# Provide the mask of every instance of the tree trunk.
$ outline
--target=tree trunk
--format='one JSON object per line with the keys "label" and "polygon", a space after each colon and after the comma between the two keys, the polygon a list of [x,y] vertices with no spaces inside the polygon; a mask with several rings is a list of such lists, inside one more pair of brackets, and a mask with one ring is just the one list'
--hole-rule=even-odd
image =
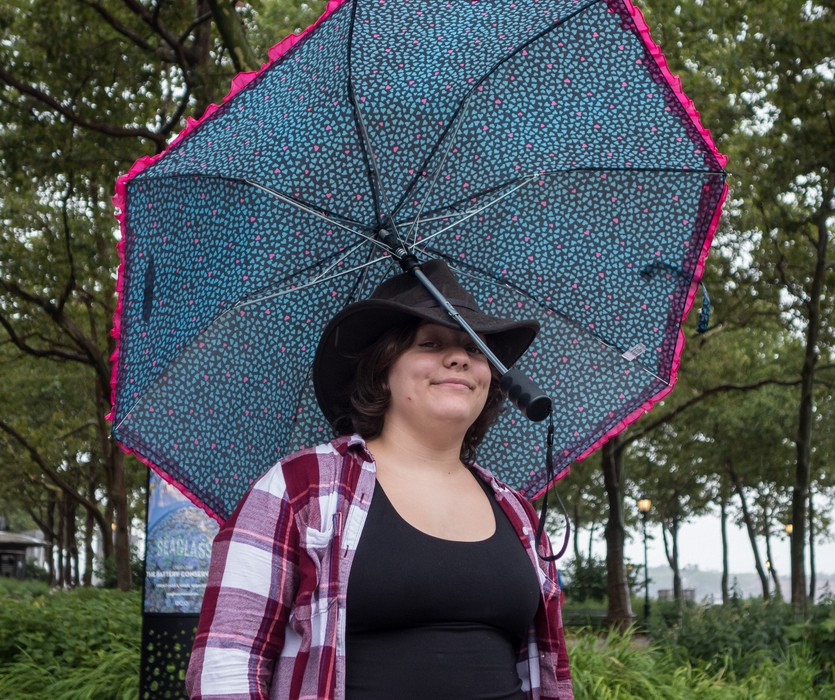
{"label": "tree trunk", "polygon": [[624,557],[625,534],[624,517],[624,470],[621,438],[614,437],[602,447],[602,463],[604,482],[608,503],[608,518],[605,530],[605,537],[607,544],[607,574],[608,608],[607,622],[609,626],[618,629],[624,629],[632,623],[633,616]]}
{"label": "tree trunk", "polygon": [[72,502],[70,498],[67,494],[63,494],[63,532],[64,564],[63,581],[65,586],[72,587],[75,581],[77,572],[73,572],[73,564],[77,559],[77,548],[75,538],[76,534],[75,521],[75,510]]}
{"label": "tree trunk", "polygon": [[806,512],[809,493],[811,448],[814,405],[813,386],[818,355],[818,344],[821,321],[820,309],[826,271],[826,257],[829,239],[828,217],[832,214],[828,209],[829,201],[825,198],[824,210],[817,221],[818,237],[816,244],[816,254],[815,266],[806,302],[807,314],[807,323],[804,359],[801,374],[799,414],[796,444],[797,459],[792,497],[791,573],[792,591],[792,605],[796,614],[800,616],[805,615],[807,604],[805,568]]}
{"label": "tree trunk", "polygon": [[[663,521],[661,528],[665,554],[669,565],[673,573],[673,595],[676,605],[680,610],[683,606],[683,602],[682,587],[679,564],[677,534],[678,534],[678,520],[674,518],[669,529]],[[670,536],[669,544],[667,537],[668,531]]]}
{"label": "tree trunk", "polygon": [[729,586],[729,553],[727,527],[727,499],[723,491],[720,495],[722,558],[722,571],[721,586],[722,602],[723,606],[728,604],[730,599]]}
{"label": "tree trunk", "polygon": [[[109,439],[108,425],[102,417],[97,428],[101,453],[105,458],[105,467],[108,494],[106,514],[103,519],[102,536],[105,562],[113,557],[116,573],[116,585],[119,590],[128,591],[131,587],[130,549],[129,542],[129,516],[124,467],[124,454],[114,441]],[[98,385],[98,399],[100,407],[100,416],[105,416],[110,409],[109,396],[109,386],[104,386],[99,380]]]}
{"label": "tree trunk", "polygon": [[575,501],[573,512],[573,516],[574,529],[572,539],[573,549],[576,562],[579,564],[582,561],[579,546],[579,530],[580,526],[579,507]]}
{"label": "tree trunk", "polygon": [[591,561],[593,558],[593,551],[594,535],[596,528],[596,523],[592,522],[589,528],[588,549],[588,561]]}
{"label": "tree trunk", "polygon": [[764,532],[767,560],[767,564],[771,578],[774,584],[774,589],[776,598],[782,601],[783,597],[781,586],[771,550],[771,542],[769,522],[770,519],[767,514],[764,518]]}
{"label": "tree trunk", "polygon": [[770,596],[769,587],[769,580],[763,568],[756,540],[756,535],[753,523],[744,494],[743,486],[733,467],[732,462],[728,461],[726,464],[726,468],[739,498],[743,515],[743,518],[752,548],[754,556],[756,570],[761,582],[763,599],[768,600]]}
{"label": "tree trunk", "polygon": [[239,16],[234,8],[235,3],[229,0],[208,0],[208,5],[211,9],[214,21],[237,72],[254,71],[259,68],[259,62],[247,39]]}
{"label": "tree trunk", "polygon": [[[92,513],[87,508],[86,513],[84,531],[84,555],[85,563],[83,579],[83,587],[91,587],[95,565],[95,557],[93,545],[93,540],[95,532],[95,521]],[[88,480],[87,496],[90,501],[95,501],[95,490],[96,486],[95,471],[95,466],[91,462]]]}
{"label": "tree trunk", "polygon": [[810,487],[809,496],[809,552],[810,574],[809,597],[809,601],[814,605],[817,597],[816,592],[816,575],[815,552],[814,537],[815,539],[815,530],[814,525],[815,515],[813,499],[813,494]]}
{"label": "tree trunk", "polygon": [[56,542],[55,531],[55,515],[56,501],[55,492],[50,489],[48,495],[46,513],[46,522],[47,530],[46,534],[49,543],[47,564],[48,570],[49,583],[50,587],[57,585],[56,579],[55,560],[55,546]]}
{"label": "tree trunk", "polygon": [[64,556],[65,536],[65,521],[63,509],[63,502],[66,497],[64,493],[56,499],[55,512],[57,519],[56,539],[57,547],[56,570],[56,586],[63,588],[65,584]]}
{"label": "tree trunk", "polygon": [[114,505],[115,523],[114,554],[116,564],[117,588],[123,591],[130,591],[132,583],[131,578],[129,533],[129,517],[124,468],[124,455],[114,443],[112,443],[111,455],[112,487],[110,498]]}

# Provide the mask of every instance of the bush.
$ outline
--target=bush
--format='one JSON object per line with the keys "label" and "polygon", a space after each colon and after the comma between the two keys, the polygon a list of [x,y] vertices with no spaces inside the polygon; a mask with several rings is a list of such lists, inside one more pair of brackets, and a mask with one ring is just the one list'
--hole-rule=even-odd
{"label": "bush", "polygon": [[658,642],[646,647],[628,632],[624,634],[611,633],[602,639],[592,635],[584,635],[571,639],[569,652],[574,680],[575,700],[607,700],[614,697],[620,700],[803,700],[807,699],[835,700],[835,685],[831,678],[815,685],[818,666],[801,647],[795,648],[778,661],[767,659],[756,665],[756,672],[745,678],[733,678],[724,666],[716,665],[710,668],[691,663],[678,657],[673,648]]}
{"label": "bush", "polygon": [[11,587],[4,585],[0,591],[0,695],[3,700],[30,700],[35,697],[53,700],[131,700],[138,697],[141,620],[140,594],[97,589],[48,592],[31,585]]}
{"label": "bush", "polygon": [[820,663],[821,671],[819,675],[820,679],[830,678],[835,672],[835,601],[830,600],[815,607],[811,619],[804,623],[790,626],[786,632],[787,638],[793,642],[805,644]]}
{"label": "bush", "polygon": [[734,598],[727,606],[686,604],[680,609],[673,604],[656,604],[650,628],[650,634],[654,640],[668,644],[679,662],[701,666],[709,670],[721,669],[735,678],[750,677],[766,662],[781,663],[796,653],[803,653],[807,659],[818,663],[821,657],[815,649],[800,648],[804,639],[794,624],[794,615],[790,605],[778,600],[742,599]]}
{"label": "bush", "polygon": [[[593,557],[582,557],[567,560],[560,570],[562,586],[567,598],[577,602],[594,601],[604,601],[607,595],[607,565],[605,559]],[[630,590],[643,587],[642,578],[639,586],[638,578],[643,568],[626,562],[627,579]]]}

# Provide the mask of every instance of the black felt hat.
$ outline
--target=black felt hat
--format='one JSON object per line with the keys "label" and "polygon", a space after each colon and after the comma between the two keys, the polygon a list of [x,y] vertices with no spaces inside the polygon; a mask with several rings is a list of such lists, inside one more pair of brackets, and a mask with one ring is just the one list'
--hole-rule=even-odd
{"label": "black felt hat", "polygon": [[[329,422],[346,413],[349,407],[349,395],[353,382],[356,358],[389,328],[410,318],[454,328],[459,327],[416,278],[406,272],[382,282],[368,299],[349,305],[335,316],[325,327],[316,352],[312,369],[316,400]],[[538,321],[507,319],[488,315],[481,311],[474,299],[460,284],[444,261],[434,260],[421,265],[423,272],[475,331],[485,337],[487,344],[505,366],[510,367],[525,351],[533,341],[539,329]]]}

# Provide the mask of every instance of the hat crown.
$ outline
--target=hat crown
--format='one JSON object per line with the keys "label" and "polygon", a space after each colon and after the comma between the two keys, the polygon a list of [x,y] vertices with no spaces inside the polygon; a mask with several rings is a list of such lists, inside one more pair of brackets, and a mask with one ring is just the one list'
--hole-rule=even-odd
{"label": "hat crown", "polygon": [[[436,307],[440,306],[416,277],[406,272],[385,281],[370,295],[369,299],[384,300],[418,308]],[[461,286],[445,261],[435,259],[421,265],[420,269],[429,280],[454,306],[481,312],[473,296]]]}

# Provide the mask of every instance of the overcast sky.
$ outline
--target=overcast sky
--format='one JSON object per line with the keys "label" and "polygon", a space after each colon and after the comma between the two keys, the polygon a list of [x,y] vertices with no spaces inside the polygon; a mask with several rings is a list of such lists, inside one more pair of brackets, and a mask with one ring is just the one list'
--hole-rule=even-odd
{"label": "overcast sky", "polygon": [[[679,537],[679,548],[680,566],[696,565],[700,570],[722,570],[721,532],[719,516],[709,516],[697,519],[683,527]],[[743,529],[730,527],[728,532],[729,548],[729,573],[755,573],[754,558],[747,535]],[[815,550],[817,572],[835,574],[835,545],[831,531],[825,544],[818,535]],[[648,523],[648,566],[669,566],[665,556],[660,529]],[[771,544],[774,564],[782,576],[790,573],[790,545],[785,533],[773,538]],[[639,529],[626,544],[626,558],[638,564],[643,564],[643,546]],[[601,527],[595,531],[595,556],[605,557],[605,542]],[[588,546],[588,532],[584,530],[580,534],[580,550],[586,553]],[[759,540],[760,556],[763,562],[766,558],[764,541]]]}

